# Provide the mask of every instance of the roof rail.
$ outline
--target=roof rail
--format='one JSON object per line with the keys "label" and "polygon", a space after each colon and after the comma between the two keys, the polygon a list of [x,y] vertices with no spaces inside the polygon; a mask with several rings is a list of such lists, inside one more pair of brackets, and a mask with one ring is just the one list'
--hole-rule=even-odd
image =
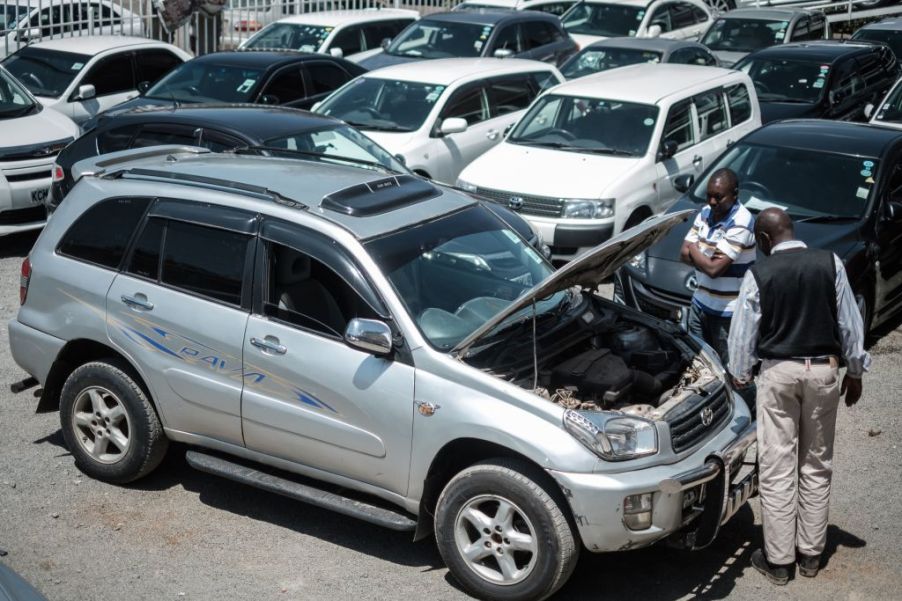
{"label": "roof rail", "polygon": [[179,154],[191,154],[198,155],[211,153],[210,149],[192,146],[166,145],[135,149],[129,149],[89,158],[75,163],[72,167],[72,175],[76,181],[82,177],[89,176],[102,177],[109,169],[118,165],[129,163],[134,161],[158,157],[172,157],[168,160],[176,161]]}
{"label": "roof rail", "polygon": [[170,172],[140,168],[130,168],[110,172],[100,176],[107,179],[119,179],[123,178],[149,180],[168,180],[197,187],[227,192],[239,192],[265,200],[270,200],[281,205],[297,209],[308,209],[307,205],[284,196],[263,186],[259,186],[217,178],[181,173]]}

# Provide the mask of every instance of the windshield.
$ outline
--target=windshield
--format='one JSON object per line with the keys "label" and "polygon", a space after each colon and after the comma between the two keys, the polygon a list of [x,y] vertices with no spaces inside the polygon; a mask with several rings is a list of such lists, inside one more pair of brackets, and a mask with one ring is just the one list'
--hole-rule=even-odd
{"label": "windshield", "polygon": [[568,151],[629,156],[644,155],[648,147],[659,111],[656,106],[602,99],[549,94],[540,98],[518,124],[509,137],[507,142],[535,146],[544,146]]}
{"label": "windshield", "polygon": [[720,18],[714,22],[700,42],[713,51],[750,52],[784,42],[789,21],[771,21],[755,19]]}
{"label": "windshield", "polygon": [[[366,248],[390,282],[424,336],[434,346],[442,350],[449,350],[530,288],[551,275],[553,268],[544,258],[489,210],[481,206],[474,206],[463,211],[399,231],[367,243]],[[536,312],[540,315],[554,311],[570,295],[565,291],[536,302]],[[497,328],[495,333],[533,311],[531,306],[524,311],[510,317]]]}
{"label": "windshield", "polygon": [[472,57],[480,56],[482,49],[492,30],[492,25],[438,21],[423,19],[408,27],[397,36],[385,52],[391,55],[423,58]]}
{"label": "windshield", "polygon": [[276,23],[268,26],[249,40],[243,48],[250,49],[290,49],[311,52],[316,52],[334,28],[322,26],[284,23]]}
{"label": "windshield", "polygon": [[752,79],[760,101],[769,102],[790,102],[814,104],[819,101],[825,88],[830,67],[816,62],[781,59],[761,59],[747,58],[734,67],[748,74]]}
{"label": "windshield", "polygon": [[263,74],[263,70],[191,60],[177,67],[148,90],[146,98],[187,102],[249,102],[253,99],[257,85]]}
{"label": "windshield", "polygon": [[26,5],[22,5],[0,4],[0,30],[5,30],[14,29],[16,25],[31,9],[31,7]]}
{"label": "windshield", "polygon": [[338,118],[353,126],[366,130],[397,132],[409,132],[419,129],[444,91],[446,86],[424,83],[362,77],[356,79],[340,89],[323,102],[316,112]]}
{"label": "windshield", "polygon": [[609,37],[635,36],[645,14],[645,9],[641,7],[616,4],[586,3],[579,3],[562,16],[562,21],[565,29],[571,34],[582,34]]}
{"label": "windshield", "polygon": [[640,63],[659,63],[663,54],[659,52],[627,48],[587,48],[564,64],[560,71],[566,78],[571,79],[619,67]]}
{"label": "windshield", "polygon": [[389,153],[364,135],[345,125],[303,132],[271,139],[264,142],[265,147],[278,148],[321,156],[325,159],[339,162],[343,159],[348,159],[352,162],[364,166],[368,163],[379,165],[393,172],[407,173],[406,168]]}
{"label": "windshield", "polygon": [[25,47],[9,57],[3,62],[3,66],[33,94],[37,96],[58,97],[63,94],[76,76],[80,72],[91,57],[87,55]]}
{"label": "windshield", "polygon": [[9,119],[23,116],[32,112],[36,106],[25,89],[0,67],[0,119]]}
{"label": "windshield", "polygon": [[880,42],[888,45],[896,57],[902,57],[902,31],[892,30],[863,29],[856,32],[852,37],[853,40],[860,40]]}
{"label": "windshield", "polygon": [[[769,207],[778,207],[786,211],[795,219],[823,217],[857,219],[863,216],[875,181],[878,165],[877,158],[854,157],[813,150],[739,143],[723,155],[711,169],[730,168],[738,175],[740,186],[739,200],[753,213]],[[700,180],[690,194],[696,203],[705,203],[707,181]]]}

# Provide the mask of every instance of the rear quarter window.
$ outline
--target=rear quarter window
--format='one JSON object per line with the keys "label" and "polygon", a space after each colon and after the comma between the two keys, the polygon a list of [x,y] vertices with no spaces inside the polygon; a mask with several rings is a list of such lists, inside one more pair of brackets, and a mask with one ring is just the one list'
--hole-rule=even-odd
{"label": "rear quarter window", "polygon": [[58,253],[65,256],[109,268],[117,268],[121,262],[129,242],[133,235],[150,202],[148,198],[114,198],[101,201],[84,212],[70,227],[63,236],[57,248]]}

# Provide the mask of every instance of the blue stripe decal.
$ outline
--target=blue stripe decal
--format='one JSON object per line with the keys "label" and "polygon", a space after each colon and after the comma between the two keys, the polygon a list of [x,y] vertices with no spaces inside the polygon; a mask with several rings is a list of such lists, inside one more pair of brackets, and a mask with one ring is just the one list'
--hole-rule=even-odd
{"label": "blue stripe decal", "polygon": [[163,345],[155,341],[151,338],[140,332],[136,330],[128,328],[133,332],[149,343],[153,346],[162,351],[181,360],[185,360],[181,356]]}
{"label": "blue stripe decal", "polygon": [[162,337],[166,337],[167,336],[167,332],[159,328],[155,327],[151,328]]}

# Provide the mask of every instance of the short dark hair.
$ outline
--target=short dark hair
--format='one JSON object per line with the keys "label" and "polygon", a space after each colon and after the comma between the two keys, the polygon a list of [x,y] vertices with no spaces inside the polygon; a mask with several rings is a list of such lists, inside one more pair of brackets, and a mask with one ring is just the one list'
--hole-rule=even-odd
{"label": "short dark hair", "polygon": [[708,181],[719,180],[724,180],[730,187],[733,191],[734,194],[738,194],[739,188],[739,182],[738,177],[732,169],[726,168],[720,168],[713,172]]}

